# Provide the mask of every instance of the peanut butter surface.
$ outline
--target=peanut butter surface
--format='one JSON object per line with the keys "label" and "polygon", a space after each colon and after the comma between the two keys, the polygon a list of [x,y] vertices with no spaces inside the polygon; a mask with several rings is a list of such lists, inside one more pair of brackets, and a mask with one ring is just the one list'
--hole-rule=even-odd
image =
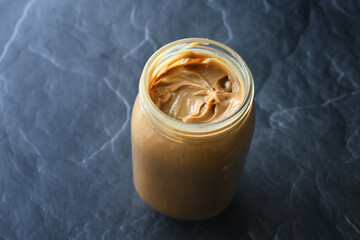
{"label": "peanut butter surface", "polygon": [[188,123],[198,123],[196,124],[215,122],[228,117],[234,113],[240,107],[244,97],[241,91],[239,83],[228,67],[223,64],[216,56],[205,53],[188,51],[186,54],[181,54],[170,63],[166,69],[160,72],[150,80],[149,87],[149,93],[152,100],[160,110],[172,118]]}

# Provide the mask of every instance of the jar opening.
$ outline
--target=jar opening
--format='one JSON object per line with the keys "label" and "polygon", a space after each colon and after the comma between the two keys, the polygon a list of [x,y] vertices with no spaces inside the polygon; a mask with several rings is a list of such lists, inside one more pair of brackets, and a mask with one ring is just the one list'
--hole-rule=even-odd
{"label": "jar opening", "polygon": [[[250,110],[254,95],[254,88],[253,79],[250,71],[245,62],[235,51],[223,44],[212,40],[199,38],[189,38],[176,41],[168,44],[156,51],[148,60],[143,70],[139,85],[140,108],[145,117],[153,127],[157,128],[162,134],[172,138],[181,138],[196,139],[216,135],[220,135],[226,132],[243,118]],[[216,56],[222,59],[232,72],[242,89],[244,96],[243,100],[239,108],[229,116],[218,121],[207,123],[187,123],[174,119],[167,115],[158,108],[152,100],[149,93],[149,85],[151,78],[165,71],[167,66],[172,63],[175,55],[179,59],[179,54],[182,54],[181,58],[186,59],[186,54],[190,51],[208,53]]]}

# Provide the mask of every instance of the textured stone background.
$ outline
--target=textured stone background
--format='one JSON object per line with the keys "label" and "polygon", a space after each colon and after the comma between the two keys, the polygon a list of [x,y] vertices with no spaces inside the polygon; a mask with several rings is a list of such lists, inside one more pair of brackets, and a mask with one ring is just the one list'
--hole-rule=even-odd
{"label": "textured stone background", "polygon": [[[268,1],[164,1],[66,0],[0,0],[0,239],[255,239],[360,239],[360,1]],[[130,127],[131,108],[137,92],[138,81],[144,64],[153,52],[166,43],[185,37],[206,37],[226,43],[243,57],[253,72],[256,88],[257,126],[238,195],[226,211],[214,219],[203,222],[182,222],[162,216],[145,205],[136,194],[132,181]]]}

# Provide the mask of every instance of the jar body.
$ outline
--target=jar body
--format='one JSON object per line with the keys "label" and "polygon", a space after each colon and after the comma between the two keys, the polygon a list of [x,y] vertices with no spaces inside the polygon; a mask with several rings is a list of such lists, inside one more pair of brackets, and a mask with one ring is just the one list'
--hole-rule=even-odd
{"label": "jar body", "polygon": [[133,173],[135,188],[142,199],[154,209],[170,217],[185,220],[198,220],[210,218],[218,214],[228,206],[233,198],[239,186],[239,181],[253,134],[255,122],[255,111],[253,103],[244,117],[230,131],[220,138],[208,139],[201,141],[176,141],[165,136],[156,129],[142,113],[138,95],[133,107],[131,126]]}

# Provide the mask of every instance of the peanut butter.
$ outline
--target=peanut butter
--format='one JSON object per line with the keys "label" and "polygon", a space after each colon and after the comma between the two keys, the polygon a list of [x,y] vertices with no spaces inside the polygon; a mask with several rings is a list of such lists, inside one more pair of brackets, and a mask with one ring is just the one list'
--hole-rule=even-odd
{"label": "peanut butter", "polygon": [[[140,80],[139,93],[134,103],[131,124],[132,156],[134,185],[141,198],[154,209],[170,217],[185,220],[198,220],[210,218],[218,214],[228,206],[237,191],[242,170],[251,141],[255,123],[255,111],[253,103],[253,81],[249,70],[244,62],[234,51],[219,43],[205,39],[184,39],[170,44],[157,51],[149,60],[145,66]],[[236,56],[234,62],[227,61],[228,57]]]}
{"label": "peanut butter", "polygon": [[222,62],[218,60],[216,56],[203,53],[195,53],[190,51],[185,55],[180,55],[178,59],[174,59],[170,67],[168,68],[155,78],[151,80],[149,87],[149,92],[152,100],[160,110],[169,116],[178,120],[188,123],[203,123],[216,122],[229,116],[239,108],[243,100],[239,84],[236,79]]}

